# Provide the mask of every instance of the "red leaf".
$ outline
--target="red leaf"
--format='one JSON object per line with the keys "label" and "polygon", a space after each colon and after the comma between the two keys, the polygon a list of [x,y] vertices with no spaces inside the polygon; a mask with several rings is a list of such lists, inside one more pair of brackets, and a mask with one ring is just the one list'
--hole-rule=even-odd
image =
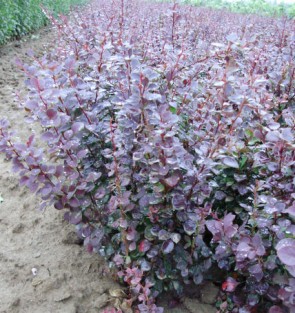
{"label": "red leaf", "polygon": [[238,282],[234,279],[232,277],[228,277],[226,281],[222,283],[222,289],[223,291],[232,292],[235,290],[238,284]]}

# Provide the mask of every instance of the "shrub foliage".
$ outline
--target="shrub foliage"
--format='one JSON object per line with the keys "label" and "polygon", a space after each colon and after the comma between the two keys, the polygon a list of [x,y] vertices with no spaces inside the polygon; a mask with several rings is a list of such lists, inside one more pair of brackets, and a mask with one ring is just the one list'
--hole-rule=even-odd
{"label": "shrub foliage", "polygon": [[205,6],[210,7],[216,9],[224,9],[229,10],[233,12],[245,14],[254,14],[274,16],[287,16],[293,18],[295,17],[295,3],[291,4],[290,2],[279,1],[261,0],[218,0],[182,0],[183,3],[192,4],[198,6]]}
{"label": "shrub foliage", "polygon": [[42,132],[40,139],[33,135],[25,142],[18,142],[5,119],[0,122],[0,149],[13,163],[13,169],[20,174],[20,183],[43,197],[42,208],[50,204],[59,210],[65,210],[65,219],[74,224],[88,251],[102,254],[112,267],[117,269],[119,279],[129,286],[130,303],[137,304],[140,312],[163,312],[155,303],[156,297],[165,290],[174,290],[180,297],[184,284],[200,284],[207,279],[215,280],[211,268],[218,267],[226,273],[220,287],[228,298],[220,307],[220,312],[265,312],[278,313],[294,311],[295,273],[295,227],[293,221],[295,213],[294,166],[294,100],[295,80],[293,23],[289,21],[236,15],[174,4],[153,4],[142,1],[97,1],[82,14],[76,13],[70,21],[65,18],[54,22],[59,35],[58,48],[48,55],[27,65],[18,63],[27,76],[28,96],[22,105],[29,115],[28,122],[41,124]]}
{"label": "shrub foliage", "polygon": [[61,13],[67,13],[72,5],[81,4],[85,3],[88,0],[0,0],[0,45],[3,44],[12,38],[19,38],[24,35],[36,30],[48,24],[49,20],[42,11],[42,6],[54,14]]}

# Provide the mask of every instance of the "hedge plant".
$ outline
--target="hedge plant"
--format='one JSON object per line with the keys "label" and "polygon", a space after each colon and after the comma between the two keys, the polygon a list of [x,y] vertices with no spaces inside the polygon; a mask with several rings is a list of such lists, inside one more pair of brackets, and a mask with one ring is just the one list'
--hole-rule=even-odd
{"label": "hedge plant", "polygon": [[[255,14],[269,16],[273,16],[280,17],[285,16],[289,18],[295,18],[295,4],[285,3],[282,1],[278,3],[275,1],[272,2],[267,0],[181,0],[182,3],[196,5],[196,6],[207,7],[220,10],[228,10],[232,12],[244,14]],[[169,0],[157,0],[160,1],[171,1]]]}
{"label": "hedge plant", "polygon": [[24,35],[32,32],[48,24],[49,20],[41,9],[43,8],[54,14],[67,13],[73,5],[85,4],[88,0],[0,0],[0,45],[6,43],[10,39],[19,38]]}
{"label": "hedge plant", "polygon": [[33,57],[32,64],[17,63],[27,77],[28,94],[22,104],[28,115],[27,121],[41,125],[41,136],[32,134],[26,142],[18,142],[6,119],[0,121],[0,149],[13,164],[13,170],[20,175],[20,182],[43,199],[41,209],[53,205],[56,209],[65,211],[65,219],[74,224],[88,251],[102,255],[118,274],[118,280],[128,286],[128,303],[141,312],[163,312],[156,304],[156,297],[167,289],[182,297],[184,284],[200,284],[207,280],[216,281],[212,269],[217,267],[225,275],[220,285],[223,302],[217,304],[219,312],[263,312],[278,313],[294,311],[295,242],[294,137],[294,100],[295,80],[293,26],[291,21],[236,15],[188,6],[119,0],[108,2],[98,0],[81,13],[76,12],[70,21],[65,17],[53,21],[59,38],[57,49],[40,59]]}

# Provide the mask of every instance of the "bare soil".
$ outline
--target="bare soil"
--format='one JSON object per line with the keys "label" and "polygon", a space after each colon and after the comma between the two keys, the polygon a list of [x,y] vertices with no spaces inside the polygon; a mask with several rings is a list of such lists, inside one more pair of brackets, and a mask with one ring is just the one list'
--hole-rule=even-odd
{"label": "bare soil", "polygon": [[[106,263],[97,255],[88,254],[75,235],[73,227],[63,221],[63,213],[50,208],[41,213],[38,209],[40,199],[28,190],[20,187],[18,183],[18,177],[12,172],[10,163],[1,154],[0,159],[0,283],[0,313],[100,313],[106,306],[120,305],[121,301],[119,289],[123,290],[106,271]],[[25,93],[24,77],[15,64],[15,59],[19,58],[28,62],[27,51],[32,48],[39,57],[54,45],[54,31],[50,28],[46,28],[19,41],[12,42],[0,48],[0,118],[6,116],[22,138],[27,138],[33,130],[24,120],[25,112],[19,107],[18,102],[15,98],[15,92]],[[174,309],[168,308],[164,312],[181,313],[212,313],[216,311],[212,305],[218,290],[211,284],[206,284],[188,297],[183,299],[183,303]],[[168,296],[161,297],[161,304],[167,306]],[[124,309],[125,313],[133,311]]]}

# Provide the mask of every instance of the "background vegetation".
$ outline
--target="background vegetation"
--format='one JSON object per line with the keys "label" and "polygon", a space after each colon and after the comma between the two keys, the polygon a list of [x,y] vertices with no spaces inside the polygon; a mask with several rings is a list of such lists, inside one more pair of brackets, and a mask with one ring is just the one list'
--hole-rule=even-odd
{"label": "background vegetation", "polygon": [[24,35],[36,30],[44,26],[48,23],[48,19],[42,11],[41,6],[43,6],[55,14],[60,13],[67,13],[72,5],[84,4],[88,0],[0,0],[0,45],[3,44],[12,38],[19,38]]}
{"label": "background vegetation", "polygon": [[291,18],[295,18],[295,4],[286,4],[282,3],[278,4],[273,4],[265,0],[220,0],[182,0],[181,3],[192,4],[198,6],[203,6],[210,7],[216,9],[226,9],[232,12],[247,14],[256,14],[274,16],[287,16]]}
{"label": "background vegetation", "polygon": [[[19,38],[24,35],[36,30],[47,24],[48,20],[42,11],[40,5],[45,7],[55,14],[60,13],[67,13],[72,5],[79,5],[85,3],[90,0],[0,0],[0,45],[3,44],[12,38]],[[275,5],[270,3],[265,0],[254,0],[242,1],[238,0],[234,1],[224,0],[182,0],[181,2],[198,6],[204,6],[219,9],[227,9],[233,12],[242,13],[256,13],[266,15],[295,17],[295,4],[283,4]]]}

